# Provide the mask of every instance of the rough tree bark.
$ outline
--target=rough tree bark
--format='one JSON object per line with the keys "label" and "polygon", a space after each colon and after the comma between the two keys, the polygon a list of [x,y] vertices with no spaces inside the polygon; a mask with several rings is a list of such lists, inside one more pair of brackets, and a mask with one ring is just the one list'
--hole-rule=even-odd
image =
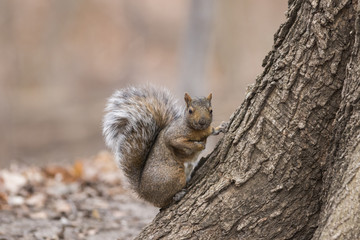
{"label": "rough tree bark", "polygon": [[360,239],[360,74],[360,58],[359,51],[360,29],[360,8],[358,0],[290,0],[287,21],[281,26],[275,36],[273,49],[264,60],[264,72],[258,78],[247,95],[245,100],[231,117],[229,131],[209,156],[201,161],[201,165],[188,187],[188,192],[181,201],[160,212],[151,224],[140,234],[139,239]]}

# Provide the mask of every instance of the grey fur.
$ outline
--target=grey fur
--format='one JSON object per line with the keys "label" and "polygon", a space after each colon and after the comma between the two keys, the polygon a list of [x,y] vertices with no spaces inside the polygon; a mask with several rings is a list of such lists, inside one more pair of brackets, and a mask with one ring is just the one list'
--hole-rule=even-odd
{"label": "grey fur", "polygon": [[104,117],[103,122],[103,134],[107,145],[114,153],[118,165],[122,168],[129,179],[133,188],[137,189],[139,184],[142,170],[152,145],[154,142],[158,133],[165,127],[178,118],[182,117],[184,110],[178,106],[175,100],[167,90],[162,88],[156,88],[150,84],[142,87],[130,87],[116,91],[109,99],[105,111],[107,112]]}

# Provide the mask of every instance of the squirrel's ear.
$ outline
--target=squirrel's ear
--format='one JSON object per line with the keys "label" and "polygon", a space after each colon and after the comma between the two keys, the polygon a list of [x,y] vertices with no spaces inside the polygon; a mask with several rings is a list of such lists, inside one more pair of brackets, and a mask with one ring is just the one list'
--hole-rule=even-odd
{"label": "squirrel's ear", "polygon": [[211,92],[207,98],[208,101],[211,101],[212,97],[212,93]]}
{"label": "squirrel's ear", "polygon": [[187,93],[186,92],[184,98],[187,105],[187,107],[189,107],[191,103],[192,100],[189,94]]}

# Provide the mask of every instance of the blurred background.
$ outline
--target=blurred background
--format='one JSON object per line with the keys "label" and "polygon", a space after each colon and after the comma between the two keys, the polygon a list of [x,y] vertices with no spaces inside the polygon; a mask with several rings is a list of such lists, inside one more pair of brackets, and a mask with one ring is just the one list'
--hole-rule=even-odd
{"label": "blurred background", "polygon": [[262,72],[261,61],[271,49],[274,34],[285,18],[287,0],[228,0],[224,1],[206,0],[183,0],[179,1],[157,0],[128,1],[124,0],[34,0],[30,1],[14,0],[0,0],[0,167],[5,167],[13,163],[42,165],[51,162],[61,163],[70,162],[77,158],[88,157],[94,155],[105,148],[101,132],[101,123],[106,100],[115,89],[148,82],[167,87],[182,101],[184,92],[196,95],[206,95],[213,92],[214,123],[218,124],[223,120],[227,120],[231,114],[242,102],[247,86],[255,81],[257,75]]}

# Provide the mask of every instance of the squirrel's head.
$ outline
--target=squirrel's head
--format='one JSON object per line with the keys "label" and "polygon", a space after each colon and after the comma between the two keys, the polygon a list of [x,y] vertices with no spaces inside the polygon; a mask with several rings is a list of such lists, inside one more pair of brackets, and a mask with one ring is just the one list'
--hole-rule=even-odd
{"label": "squirrel's head", "polygon": [[211,104],[212,94],[210,93],[208,97],[204,97],[200,98],[192,99],[188,93],[185,93],[184,99],[185,99],[186,104],[185,117],[187,121],[187,124],[192,128],[198,130],[203,130],[209,127],[212,121],[212,109]]}

